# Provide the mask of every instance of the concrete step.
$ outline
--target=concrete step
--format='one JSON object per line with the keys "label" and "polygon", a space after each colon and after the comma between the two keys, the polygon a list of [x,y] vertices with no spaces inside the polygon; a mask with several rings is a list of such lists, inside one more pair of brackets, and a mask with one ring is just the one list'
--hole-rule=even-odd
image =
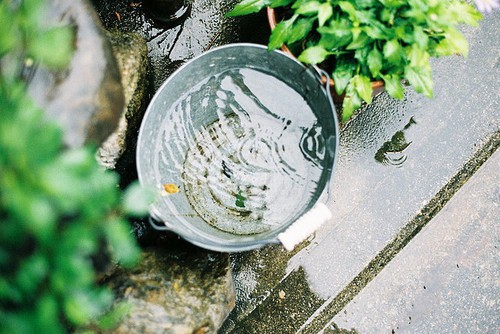
{"label": "concrete step", "polygon": [[335,316],[324,332],[328,333],[332,329],[354,329],[359,333],[500,333],[500,285],[499,281],[500,263],[499,241],[500,231],[500,151],[497,151],[433,219],[342,311]]}

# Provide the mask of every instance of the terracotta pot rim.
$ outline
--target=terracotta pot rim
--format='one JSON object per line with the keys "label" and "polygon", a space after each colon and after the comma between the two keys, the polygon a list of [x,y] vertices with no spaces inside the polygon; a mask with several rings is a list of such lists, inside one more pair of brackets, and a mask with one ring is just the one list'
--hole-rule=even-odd
{"label": "terracotta pot rim", "polygon": [[[277,23],[275,8],[267,7],[267,15],[268,23],[272,31],[276,27]],[[384,81],[378,80],[376,81],[372,81],[371,83],[372,89],[376,89],[380,88],[384,86]],[[297,58],[290,50],[286,45],[281,46],[281,50],[287,54],[295,59],[297,59]],[[330,86],[334,86],[334,81],[330,77],[329,82]]]}

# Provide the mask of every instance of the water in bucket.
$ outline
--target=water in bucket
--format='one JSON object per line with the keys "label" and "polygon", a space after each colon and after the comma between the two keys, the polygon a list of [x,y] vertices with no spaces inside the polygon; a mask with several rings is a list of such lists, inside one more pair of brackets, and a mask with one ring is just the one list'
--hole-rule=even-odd
{"label": "water in bucket", "polygon": [[160,123],[154,165],[158,167],[161,180],[157,186],[160,191],[164,184],[173,183],[179,187],[179,192],[164,195],[163,199],[171,212],[180,217],[200,216],[205,222],[222,231],[240,235],[258,234],[273,229],[296,215],[298,210],[313,197],[322,173],[325,153],[325,138],[315,115],[302,96],[283,82],[274,77],[252,69],[231,69],[207,78],[182,95],[174,104],[165,107],[166,117]]}

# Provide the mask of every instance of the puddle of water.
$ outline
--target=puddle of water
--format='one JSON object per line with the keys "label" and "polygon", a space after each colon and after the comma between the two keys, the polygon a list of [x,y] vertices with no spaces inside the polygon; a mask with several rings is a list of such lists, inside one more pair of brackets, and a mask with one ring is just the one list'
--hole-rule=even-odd
{"label": "puddle of water", "polygon": [[154,19],[168,27],[174,26],[181,23],[182,19],[186,17],[189,13],[191,5],[189,1],[183,0],[144,0],[143,5],[147,13]]}
{"label": "puddle of water", "polygon": [[179,216],[188,217],[199,216],[207,223],[223,231],[241,235],[255,234],[274,229],[296,216],[313,197],[324,168],[325,142],[322,129],[307,102],[294,90],[276,78],[252,69],[232,69],[208,78],[183,95],[166,113],[170,116],[164,118],[161,129],[156,165],[160,165],[158,172],[166,183],[172,182],[180,185],[181,192],[164,198],[169,208]]}
{"label": "puddle of water", "polygon": [[405,126],[403,130],[397,131],[392,137],[390,141],[386,141],[379,150],[375,153],[375,160],[382,164],[387,165],[391,165],[399,168],[403,166],[404,163],[407,159],[407,155],[403,152],[411,145],[412,141],[408,142],[405,136],[405,130],[406,130],[416,123],[413,116]]}

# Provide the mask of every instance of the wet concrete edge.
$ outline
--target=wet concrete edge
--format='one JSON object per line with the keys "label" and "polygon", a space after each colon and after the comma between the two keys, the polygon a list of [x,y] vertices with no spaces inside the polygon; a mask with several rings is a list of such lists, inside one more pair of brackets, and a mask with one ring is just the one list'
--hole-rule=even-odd
{"label": "wet concrete edge", "polygon": [[302,333],[317,333],[324,328],[332,318],[346,306],[373,278],[379,274],[382,270],[420,231],[446,204],[454,195],[472,176],[496,150],[500,145],[500,131],[496,131],[472,157],[429,202],[422,209],[419,214],[412,219],[400,232],[369,264],[366,268],[362,271],[335,297],[327,302],[322,308],[322,312],[303,328]]}
{"label": "wet concrete edge", "polygon": [[[500,145],[500,130],[488,137],[485,142],[451,179],[442,187],[414,218],[410,220],[395,238],[380,251],[374,259],[337,295],[325,301],[318,297],[308,288],[305,274],[302,269],[293,272],[277,285],[268,297],[240,322],[229,324],[225,323],[220,333],[267,332],[278,328],[288,333],[298,332],[306,334],[315,334],[322,330],[329,323],[331,319],[359,294],[368,283],[381,272],[384,267],[395,257],[446,204],[453,196],[470,178],[496,150]],[[280,294],[284,292],[286,297],[280,299]],[[303,300],[293,298],[294,293]],[[301,328],[297,328],[298,324],[303,324]],[[275,306],[278,300],[279,309]]]}

